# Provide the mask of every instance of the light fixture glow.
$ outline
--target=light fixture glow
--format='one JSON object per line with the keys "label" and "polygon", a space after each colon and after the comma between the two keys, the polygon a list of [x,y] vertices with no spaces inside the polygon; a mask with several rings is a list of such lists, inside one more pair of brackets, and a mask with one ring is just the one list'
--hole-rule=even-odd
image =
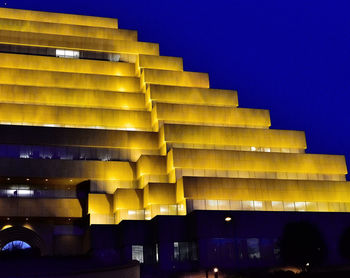
{"label": "light fixture glow", "polygon": [[12,225],[4,225],[1,229],[1,231],[12,227]]}
{"label": "light fixture glow", "polygon": [[227,222],[229,222],[233,219],[230,217],[226,217],[225,220]]}

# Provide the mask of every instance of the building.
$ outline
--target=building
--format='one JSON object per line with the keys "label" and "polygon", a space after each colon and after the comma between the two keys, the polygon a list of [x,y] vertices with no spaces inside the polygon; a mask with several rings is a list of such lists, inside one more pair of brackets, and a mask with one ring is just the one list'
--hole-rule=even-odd
{"label": "building", "polygon": [[[270,116],[267,110],[238,108],[237,91],[210,89],[208,73],[184,72],[182,58],[159,56],[158,44],[137,41],[137,31],[118,29],[118,21],[115,19],[8,9],[0,8],[0,208],[0,249],[4,251],[15,241],[24,241],[43,255],[79,255],[87,252],[122,263],[137,259],[147,268],[163,271],[206,269],[215,266],[229,269],[242,266],[276,264],[276,241],[287,222],[291,220],[315,221],[325,232],[333,218],[339,220],[332,228],[332,235],[338,238],[347,227],[350,209],[350,188],[346,181],[347,167],[343,156],[312,154],[305,154],[306,144],[304,132],[270,129]],[[336,246],[328,241],[332,264],[340,261]],[[264,223],[272,223],[267,230]]]}

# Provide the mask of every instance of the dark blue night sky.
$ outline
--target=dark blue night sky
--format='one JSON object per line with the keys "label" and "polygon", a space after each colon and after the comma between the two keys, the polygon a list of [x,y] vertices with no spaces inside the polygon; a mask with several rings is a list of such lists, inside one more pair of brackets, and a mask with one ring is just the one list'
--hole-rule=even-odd
{"label": "dark blue night sky", "polygon": [[136,1],[74,0],[48,1],[30,0],[32,1],[0,0],[1,6],[7,1],[7,7],[111,17],[118,17],[120,28],[139,30],[139,40],[160,43],[161,55],[184,57],[184,70],[209,72],[212,88],[237,89],[241,107],[271,109],[272,128],[305,130],[308,144],[308,153],[345,154],[350,166],[350,96],[350,1],[299,1],[270,1],[228,0],[210,1],[190,0]]}

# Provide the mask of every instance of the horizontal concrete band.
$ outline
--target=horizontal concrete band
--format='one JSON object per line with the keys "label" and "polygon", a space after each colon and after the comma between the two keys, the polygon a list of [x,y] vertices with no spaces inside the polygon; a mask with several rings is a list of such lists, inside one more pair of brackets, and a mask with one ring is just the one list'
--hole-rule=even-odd
{"label": "horizontal concrete band", "polygon": [[237,108],[219,107],[211,106],[191,105],[156,103],[153,108],[152,113],[152,121],[155,126],[158,122],[180,124],[190,124],[208,126],[230,126],[241,127],[264,128],[268,128],[270,125],[270,116],[268,110],[256,109]]}
{"label": "horizontal concrete band", "polygon": [[195,87],[204,88],[209,88],[209,77],[207,73],[192,72],[180,71],[164,70],[152,69],[143,69],[141,73],[141,80],[143,83],[152,84],[166,85],[175,86]]}
{"label": "horizontal concrete band", "polygon": [[306,149],[306,141],[304,132],[300,131],[246,128],[226,127],[189,125],[164,124],[160,130],[161,140],[172,145],[175,144],[185,144],[198,145],[198,147],[207,145],[207,149],[211,146],[213,148],[220,146],[247,146],[255,149],[252,150],[259,150],[259,148],[275,148],[298,149]]}
{"label": "horizontal concrete band", "polygon": [[273,172],[307,173],[314,174],[345,175],[348,173],[344,156],[336,155],[302,154],[255,152],[249,152],[222,150],[211,150],[179,149],[173,148],[168,155],[168,172],[174,168],[193,169],[223,170],[242,171]]}
{"label": "horizontal concrete band", "polygon": [[81,89],[60,88],[50,87],[22,86],[16,85],[0,85],[0,102],[3,103],[24,104],[37,105],[62,106],[72,107],[89,108],[115,109],[121,110],[146,111],[146,101],[144,93],[132,93]]}
{"label": "horizontal concrete band", "polygon": [[32,126],[52,126],[86,128],[113,129],[130,130],[151,131],[151,116],[150,112],[144,111],[134,111],[85,108],[50,106],[8,104],[0,103],[0,124],[7,124]]}
{"label": "horizontal concrete band", "polygon": [[266,200],[283,201],[298,201],[343,202],[348,202],[350,194],[349,182],[341,181],[322,181],[300,180],[285,180],[263,179],[241,179],[229,178],[197,177],[185,177],[176,185],[184,188],[182,189],[178,188],[178,192],[183,192],[183,198],[194,199],[223,200],[258,200],[262,201]]}
{"label": "horizontal concrete band", "polygon": [[140,92],[140,78],[134,77],[109,76],[90,74],[44,71],[20,69],[0,68],[0,84],[13,85],[32,86],[47,87],[64,88],[83,89],[126,92]]}
{"label": "horizontal concrete band", "polygon": [[238,107],[238,101],[237,92],[232,90],[224,90],[204,88],[196,88],[175,86],[171,86],[150,84],[147,89],[146,94],[151,101],[156,102],[164,103],[185,104],[189,104],[209,106]]}
{"label": "horizontal concrete band", "polygon": [[25,32],[13,31],[0,30],[0,43],[5,44],[20,45],[35,46],[40,47],[81,50],[92,51],[116,53],[136,54],[159,55],[159,45],[154,43],[120,40],[111,40],[95,38],[68,36],[45,34]]}
{"label": "horizontal concrete band", "polygon": [[48,22],[55,23],[76,25],[89,26],[109,28],[118,28],[118,20],[113,18],[108,18],[78,15],[46,12],[25,10],[4,8],[0,8],[0,18],[16,19],[23,20],[42,22]]}
{"label": "horizontal concrete band", "polygon": [[49,146],[65,146],[82,147],[105,148],[139,149],[158,150],[158,134],[153,132],[130,131],[110,130],[93,129],[63,128],[41,127],[25,126],[0,125],[0,144],[36,145]]}
{"label": "horizontal concrete band", "polygon": [[106,39],[127,40],[137,41],[137,31],[129,30],[117,29],[117,27],[112,28],[100,27],[77,25],[62,23],[42,22],[29,20],[17,19],[4,18],[0,18],[0,29],[10,31],[14,31],[27,32],[47,34],[59,35],[63,35],[83,37],[89,37]]}
{"label": "horizontal concrete band", "polygon": [[148,55],[144,55],[140,54],[136,62],[137,68],[141,68],[141,69],[145,68],[152,69],[168,70],[179,71],[183,71],[183,62],[182,58],[177,57],[161,56]]}

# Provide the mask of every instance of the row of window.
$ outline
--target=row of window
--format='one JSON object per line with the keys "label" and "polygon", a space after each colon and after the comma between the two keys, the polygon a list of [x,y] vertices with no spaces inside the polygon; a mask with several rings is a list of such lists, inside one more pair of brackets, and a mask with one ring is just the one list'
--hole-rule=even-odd
{"label": "row of window", "polygon": [[[79,59],[80,57],[80,53],[79,51],[69,50],[60,49],[56,49],[56,57],[63,58],[70,58]],[[120,60],[120,54],[112,53],[107,53],[108,60],[114,62],[119,62]]]}
{"label": "row of window", "polygon": [[24,185],[22,186],[12,186],[9,188],[1,188],[0,191],[0,197],[9,197],[30,198],[77,198],[77,194],[75,189],[42,189],[32,188]]}
{"label": "row of window", "polygon": [[[292,148],[288,148],[266,147],[244,146],[232,146],[218,145],[196,144],[190,144],[191,148],[198,149],[208,149],[209,145],[212,148],[219,150],[227,150],[244,151],[265,152],[290,153],[305,153],[304,149]],[[178,148],[186,148],[190,145],[187,143],[169,143],[168,146],[168,151],[171,147]]]}
{"label": "row of window", "polygon": [[70,50],[56,49],[56,57],[65,58],[72,58],[79,59],[79,51]]}
{"label": "row of window", "polygon": [[129,160],[130,157],[135,158],[140,155],[140,151],[138,150],[115,149],[111,148],[100,148],[78,147],[67,147],[45,146],[17,145],[10,145],[0,144],[0,157],[13,158],[38,159],[50,159],[73,160],[99,160],[103,161],[124,160]]}
{"label": "row of window", "polygon": [[[267,239],[251,238],[241,239],[219,238],[215,238],[210,241],[207,246],[208,250],[208,254],[207,255],[215,257],[219,260],[233,260],[237,258],[240,260],[258,260],[264,257],[276,260],[280,259],[280,250],[277,239]],[[198,261],[198,248],[196,242],[173,242],[173,252],[172,256],[174,262]],[[137,245],[132,245],[132,259],[144,263],[146,262],[145,258],[150,252],[145,250],[150,248],[149,246]],[[158,244],[154,244],[153,247],[153,262],[159,262]]]}
{"label": "row of window", "polygon": [[149,220],[156,216],[157,215],[178,215],[179,207],[180,209],[181,205],[159,205],[155,204],[157,205],[152,205],[148,207],[145,209],[139,210],[123,209],[117,210],[119,211],[115,214],[116,220],[115,218],[116,223],[118,223],[123,220]]}
{"label": "row of window", "polygon": [[187,200],[187,208],[188,212],[195,210],[253,210],[260,211],[258,210],[267,211],[329,211],[346,212],[350,212],[350,203],[338,202],[299,202],[277,201],[257,201],[253,200],[245,201],[221,200]]}
{"label": "row of window", "polygon": [[[116,53],[94,52],[92,51],[81,51],[61,49],[57,49],[42,47],[26,46],[18,45],[0,44],[0,52],[5,53],[11,53],[31,55],[44,56],[52,57],[73,58],[108,61],[119,62],[129,62],[134,63],[135,57],[129,57],[124,54],[122,59],[121,55]],[[128,55],[131,56],[136,56],[134,55]]]}
{"label": "row of window", "polygon": [[[174,242],[173,245],[173,260],[176,261],[180,262],[185,261],[194,261],[198,260],[197,249],[197,244],[194,242]],[[135,260],[140,261],[138,262],[143,263],[145,262],[145,258],[146,248],[145,249],[143,245],[132,245],[132,259]],[[159,257],[158,244],[155,244],[154,249],[154,258],[155,262],[159,262]]]}

